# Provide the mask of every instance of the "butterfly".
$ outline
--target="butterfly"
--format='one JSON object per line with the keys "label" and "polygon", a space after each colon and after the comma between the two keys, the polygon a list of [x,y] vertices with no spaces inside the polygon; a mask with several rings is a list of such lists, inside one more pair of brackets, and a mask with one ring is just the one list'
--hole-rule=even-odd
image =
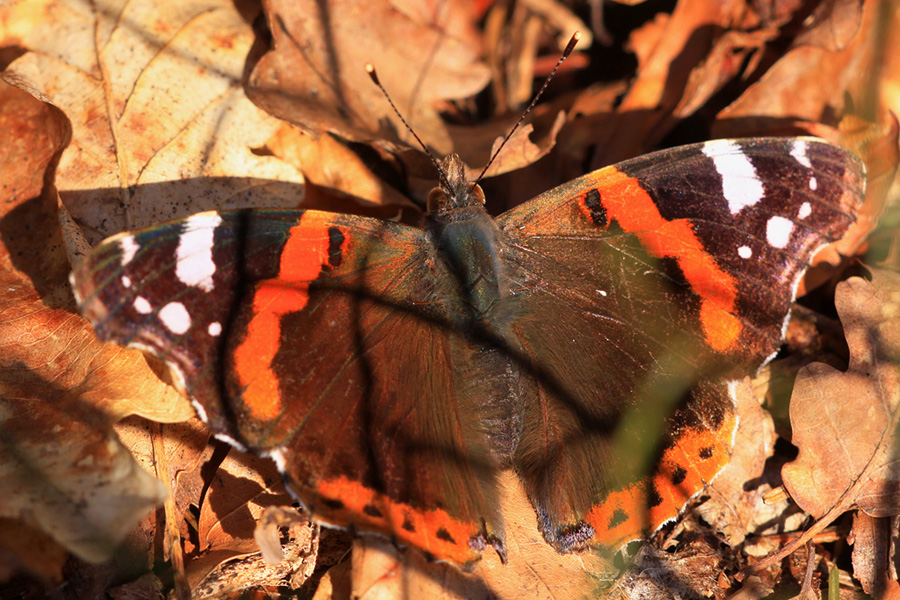
{"label": "butterfly", "polygon": [[[75,269],[71,279],[80,310],[103,339],[143,349],[164,360],[204,421],[220,439],[275,460],[289,489],[318,522],[386,536],[437,560],[469,567],[489,545],[506,557],[504,515],[497,501],[498,473],[512,469],[530,498],[545,540],[560,552],[620,547],[671,520],[728,463],[737,423],[732,384],[768,361],[779,348],[799,280],[815,252],[847,231],[864,197],[864,168],[853,154],[813,137],[710,141],[651,153],[576,178],[494,218],[485,211],[482,187],[467,181],[459,157],[447,156],[421,227],[358,216],[310,210],[206,212],[102,241]],[[633,449],[642,449],[651,463],[645,472],[623,468]]]}

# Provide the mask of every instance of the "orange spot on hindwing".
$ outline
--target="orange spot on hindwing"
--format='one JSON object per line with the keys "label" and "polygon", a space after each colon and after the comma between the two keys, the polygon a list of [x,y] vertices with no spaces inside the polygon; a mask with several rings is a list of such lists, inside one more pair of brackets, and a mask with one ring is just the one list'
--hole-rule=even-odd
{"label": "orange spot on hindwing", "polygon": [[273,369],[273,362],[279,349],[282,337],[281,322],[284,315],[303,310],[309,301],[309,286],[320,274],[324,266],[339,264],[340,256],[332,246],[334,242],[331,220],[334,216],[314,211],[303,213],[299,222],[290,229],[280,257],[278,274],[273,278],[258,282],[252,294],[252,317],[248,324],[244,338],[233,352],[234,367],[240,387],[243,391],[243,402],[254,418],[265,420],[276,418],[282,409],[278,378]]}
{"label": "orange spot on hindwing", "polygon": [[700,321],[706,342],[716,351],[723,352],[733,349],[742,331],[742,325],[735,315],[738,293],[737,282],[732,276],[721,269],[706,251],[687,220],[667,220],[660,213],[654,201],[635,179],[610,166],[603,170],[603,196],[595,189],[589,190],[579,202],[579,207],[585,218],[598,227],[607,227],[613,220],[626,232],[635,234],[650,254],[657,258],[672,258],[676,260],[687,282],[701,300]]}
{"label": "orange spot on hindwing", "polygon": [[721,470],[730,460],[732,440],[737,423],[736,415],[730,411],[717,430],[699,428],[687,430],[663,453],[656,473],[639,482],[613,492],[590,510],[585,519],[594,529],[593,542],[611,548],[618,548],[629,542],[647,536],[669,520],[677,516],[690,498],[703,489]]}
{"label": "orange spot on hindwing", "polygon": [[479,559],[486,542],[478,526],[454,518],[444,510],[439,508],[424,510],[392,499],[348,478],[342,476],[320,481],[315,489],[316,503],[311,508],[317,517],[338,527],[354,527],[360,530],[381,533],[389,530],[400,544],[415,547],[432,556],[451,561],[459,565],[467,565]]}

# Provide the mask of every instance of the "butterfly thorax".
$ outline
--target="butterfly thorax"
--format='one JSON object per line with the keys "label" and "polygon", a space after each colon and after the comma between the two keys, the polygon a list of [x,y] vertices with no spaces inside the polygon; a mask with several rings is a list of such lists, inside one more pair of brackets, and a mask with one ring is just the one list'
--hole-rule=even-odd
{"label": "butterfly thorax", "polygon": [[500,251],[502,244],[502,233],[484,207],[485,197],[479,185],[466,181],[464,165],[456,154],[451,154],[443,161],[441,186],[431,191],[428,198],[428,212],[426,217],[425,228],[437,252],[438,258],[456,283],[470,310],[468,319],[483,323],[498,312],[505,298],[502,284],[503,278]]}

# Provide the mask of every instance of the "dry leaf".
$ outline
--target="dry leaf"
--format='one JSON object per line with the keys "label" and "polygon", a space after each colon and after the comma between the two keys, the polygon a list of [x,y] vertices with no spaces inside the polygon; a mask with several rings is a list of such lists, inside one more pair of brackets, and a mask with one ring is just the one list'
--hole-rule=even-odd
{"label": "dry leaf", "polygon": [[7,136],[0,148],[3,164],[17,165],[10,173],[17,185],[5,187],[0,222],[0,383],[2,422],[0,462],[4,516],[23,519],[87,561],[107,560],[123,537],[164,496],[159,482],[143,472],[112,430],[112,424],[127,414],[144,412],[161,419],[181,419],[192,412],[188,404],[155,376],[139,353],[127,352],[115,346],[100,344],[87,322],[73,314],[68,281],[68,263],[56,219],[56,201],[52,194],[40,196],[46,168],[64,141],[66,128],[58,111],[4,84],[0,104],[1,133]]}
{"label": "dry leaf", "polygon": [[748,379],[735,386],[739,420],[731,461],[719,474],[705,492],[711,498],[696,509],[697,513],[723,535],[727,543],[733,548],[742,543],[748,533],[756,533],[760,524],[757,517],[763,505],[762,495],[771,488],[767,487],[746,489],[747,482],[757,480],[762,475],[767,459],[772,455],[776,437],[771,416],[761,408],[750,387]]}
{"label": "dry leaf", "polygon": [[[833,116],[843,114],[846,100],[851,96],[862,102],[868,82],[868,70],[873,63],[871,37],[877,24],[878,2],[866,3],[861,27],[849,26],[854,35],[843,34],[841,42],[846,46],[838,52],[799,41],[773,65],[735,101],[717,115],[720,126],[713,129],[717,136],[747,135],[749,130],[759,135],[759,126],[767,123],[770,129],[777,123],[818,122],[834,125]],[[856,19],[846,12],[835,12],[831,17],[816,23],[817,28],[838,28],[833,19]]]}
{"label": "dry leaf", "polygon": [[21,521],[14,519],[0,518],[0,586],[20,572],[25,572],[57,585],[63,581],[63,567],[68,555],[67,551],[41,530],[30,527]]}
{"label": "dry leaf", "polygon": [[199,559],[192,561],[188,570],[188,578],[193,588],[200,584],[211,570],[223,562],[235,557],[259,552],[254,536],[257,522],[266,507],[292,505],[293,499],[283,487],[281,477],[271,460],[231,450],[219,466],[208,487],[200,512],[198,523]]}
{"label": "dry leaf", "polygon": [[302,196],[300,172],[273,157],[254,152],[279,128],[279,121],[257,109],[244,95],[241,76],[254,38],[250,25],[234,4],[218,0],[141,1],[106,4],[103,10],[95,10],[86,3],[43,2],[32,6],[45,19],[29,33],[29,47],[41,51],[27,52],[10,65],[4,75],[61,108],[72,124],[72,140],[60,162],[55,182],[63,202],[76,221],[84,226],[92,243],[121,230],[149,225],[205,209],[245,206],[296,206]]}
{"label": "dry leaf", "polygon": [[[473,25],[488,10],[462,1],[268,4],[275,49],[255,64],[269,40],[249,25],[259,14],[258,6],[207,1],[99,5],[25,0],[0,7],[0,38],[22,54],[3,75],[63,110],[43,108],[45,115],[4,111],[0,102],[1,129],[11,142],[0,145],[0,163],[16,184],[15,198],[38,198],[44,182],[54,184],[91,241],[124,228],[220,206],[296,206],[314,200],[319,207],[358,212],[354,199],[381,203],[395,216],[393,206],[422,195],[435,183],[431,162],[392,143],[408,135],[361,69],[365,62],[375,62],[382,79],[428,143],[442,151],[459,151],[470,165],[484,165],[494,140],[519,116],[483,117],[497,108],[470,99],[487,81],[487,71],[479,60],[482,33]],[[693,119],[667,143],[685,135],[698,137],[711,126],[728,135],[778,132],[786,124],[832,137],[846,95],[860,103],[863,78],[873,72],[863,43],[875,38],[873,2],[854,36],[854,3],[825,2],[804,22],[802,2],[700,4],[682,0],[672,14],[636,27],[610,22],[620,40],[630,37],[638,66],[587,92],[565,86],[589,78],[560,75],[550,89],[564,92],[532,115],[536,134],[524,127],[511,141],[490,174],[532,165],[558,143],[565,151],[490,183],[507,186],[508,194],[494,194],[493,206],[505,206],[581,173],[599,144],[598,163],[637,153],[655,145],[683,119]],[[41,501],[29,509],[40,515],[55,512],[43,489],[53,482],[70,495],[46,530],[82,543],[83,526],[66,522],[77,494],[108,492],[90,511],[122,501],[110,517],[141,512],[127,507],[129,487],[142,478],[136,464],[154,465],[153,438],[136,418],[116,423],[125,414],[142,414],[157,420],[176,420],[191,413],[185,402],[153,375],[142,355],[96,344],[88,328],[72,315],[54,197],[6,205],[13,211],[0,219],[0,407],[23,425],[14,439],[19,457],[47,459],[37,472],[0,456],[0,468],[36,474],[36,480],[3,506],[24,514],[25,498]],[[274,473],[227,462],[215,480],[203,467],[214,454],[197,422],[161,428],[190,569],[196,580],[212,568],[197,596],[222,595],[259,584],[293,589],[310,567],[308,551],[298,549],[294,558],[270,568],[242,553],[256,551],[250,538]],[[560,556],[552,552],[529,520],[535,518],[528,501],[504,498],[504,512],[510,515],[510,565],[502,566],[490,553],[472,576],[411,557],[367,549],[329,572],[317,594],[345,597],[353,591],[371,596],[522,597],[596,596],[609,573],[590,555]],[[644,588],[664,596],[690,591],[722,597],[728,584],[716,576],[737,566],[690,520],[669,537],[681,544],[665,554],[646,552]],[[709,492],[716,499],[700,509],[731,543],[771,515],[758,509],[756,490],[743,490],[769,445],[739,443],[732,471],[724,471]],[[500,65],[526,85],[540,67],[532,58],[558,32],[542,15],[566,15],[553,1],[533,3],[538,12],[521,9],[521,52],[503,53],[505,39],[490,40],[492,56],[515,56],[514,64]],[[104,571],[81,571],[66,582],[83,597],[161,595],[159,583],[110,562]],[[60,548],[25,545],[8,565],[54,579],[60,576]],[[170,572],[156,562],[162,555],[154,517],[132,529],[129,545],[146,571]],[[893,181],[897,127],[878,117],[885,130],[873,137],[871,124],[853,134],[876,140],[869,158],[885,158],[884,189]],[[306,140],[243,96],[246,73],[256,64],[254,91],[267,105],[316,132],[338,132]],[[878,562],[861,532],[854,560],[862,571]],[[53,140],[45,149],[32,145],[24,130],[35,126],[49,127]],[[48,429],[61,428],[50,440],[84,462],[101,461],[89,472],[46,443]],[[887,107],[895,87],[889,61],[872,78],[881,77]],[[55,175],[45,166],[72,135]],[[854,251],[881,209],[874,209],[847,253]],[[579,70],[592,61],[606,68],[606,54],[583,54]],[[109,470],[119,468],[136,479],[118,483]],[[108,577],[133,582],[108,591]],[[156,501],[152,482],[145,491],[145,507]],[[503,6],[490,10],[489,19],[503,17]],[[559,130],[558,115],[569,114],[566,126]],[[770,430],[748,428],[769,440]],[[794,47],[782,58],[783,47],[795,39]],[[346,142],[370,140],[376,147]],[[821,49],[847,47],[831,55]],[[744,462],[740,451],[756,451]],[[190,523],[196,512],[200,533]]]}
{"label": "dry leaf", "polygon": [[836,305],[843,324],[850,352],[850,363],[846,373],[820,363],[814,363],[801,370],[795,385],[791,404],[792,442],[801,450],[797,458],[782,469],[784,484],[793,499],[804,510],[817,518],[855,508],[875,517],[900,514],[900,464],[897,460],[898,448],[897,427],[900,414],[900,323],[896,315],[900,307],[900,275],[885,271],[874,271],[872,283],[856,277],[839,284],[836,294]]}
{"label": "dry leaf", "polygon": [[368,62],[376,67],[379,78],[400,110],[422,139],[443,155],[453,150],[445,125],[438,114],[438,101],[472,96],[487,84],[489,75],[486,67],[478,61],[476,38],[457,39],[441,28],[440,13],[429,15],[410,15],[398,11],[386,0],[344,0],[288,2],[271,0],[266,3],[267,18],[273,35],[273,49],[258,62],[251,76],[248,92],[255,102],[270,112],[316,135],[330,131],[353,141],[370,141],[383,138],[405,140],[411,147],[417,144],[363,68]]}
{"label": "dry leaf", "polygon": [[853,546],[852,559],[854,577],[859,580],[865,592],[877,598],[883,598],[890,581],[896,585],[896,572],[891,574],[891,565],[890,540],[896,533],[897,520],[890,518],[876,518],[858,511],[853,518],[853,529],[851,535]]}
{"label": "dry leaf", "polygon": [[315,138],[288,124],[284,124],[267,142],[266,146],[278,157],[300,170],[311,184],[354,197],[357,201],[357,206],[341,206],[331,197],[331,205],[319,205],[307,195],[304,202],[304,207],[372,216],[386,216],[385,211],[373,211],[368,208],[388,206],[395,214],[399,207],[414,208],[408,199],[386,181],[375,174],[365,160],[339,139],[327,133]]}

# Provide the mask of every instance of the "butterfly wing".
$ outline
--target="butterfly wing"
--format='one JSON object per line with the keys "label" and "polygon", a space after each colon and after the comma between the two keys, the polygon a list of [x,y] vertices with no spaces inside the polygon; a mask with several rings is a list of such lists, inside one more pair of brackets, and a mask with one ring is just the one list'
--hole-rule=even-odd
{"label": "butterfly wing", "polygon": [[503,533],[494,491],[497,468],[479,417],[478,405],[493,392],[481,351],[460,335],[448,316],[459,310],[453,303],[452,279],[441,273],[422,230],[386,221],[314,211],[248,211],[228,213],[201,213],[188,219],[109,239],[92,252],[73,277],[82,312],[92,321],[101,337],[148,350],[169,363],[202,417],[221,438],[276,459],[289,487],[319,521],[365,532],[381,533],[430,556],[464,565],[478,558],[485,545],[492,544],[503,554]]}
{"label": "butterfly wing", "polygon": [[[862,200],[864,173],[859,160],[826,142],[803,138],[710,142],[646,155],[575,179],[497,218],[510,246],[503,251],[509,273],[516,273],[513,295],[517,309],[511,328],[532,368],[532,384],[525,397],[525,422],[515,461],[548,540],[562,551],[600,545],[614,549],[653,530],[670,518],[728,462],[736,419],[727,379],[756,371],[779,347],[797,283],[815,250],[840,236],[851,223]],[[652,466],[646,471],[630,471],[628,461],[643,450]]]}

